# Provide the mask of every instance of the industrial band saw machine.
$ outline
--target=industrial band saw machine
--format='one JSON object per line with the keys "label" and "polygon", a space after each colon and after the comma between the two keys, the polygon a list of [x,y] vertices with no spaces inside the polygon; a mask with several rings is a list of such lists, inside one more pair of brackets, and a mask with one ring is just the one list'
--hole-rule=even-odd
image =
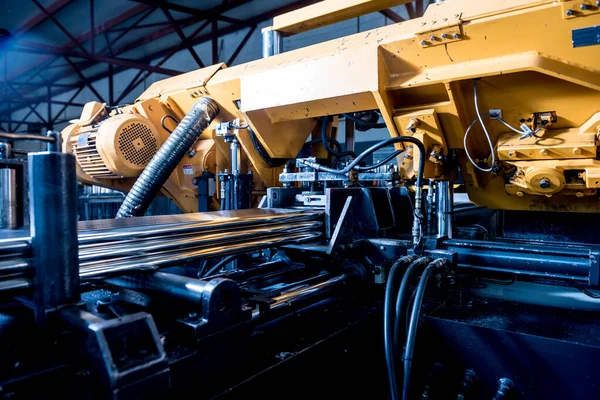
{"label": "industrial band saw machine", "polygon": [[[600,356],[600,155],[600,2],[593,0],[447,0],[429,4],[422,17],[283,53],[281,38],[407,2],[400,0],[327,0],[278,17],[262,33],[264,58],[230,68],[222,63],[153,83],[132,105],[114,105],[90,101],[69,127],[44,137],[49,151],[28,154],[25,160],[6,143],[0,143],[0,181],[2,188],[0,244],[0,398],[158,398],[189,395],[200,398],[232,398],[507,399],[600,399],[600,371],[593,360]],[[100,186],[127,193],[114,220],[78,221],[76,184]],[[155,196],[166,196],[182,210],[181,215],[143,216]],[[386,129],[390,136],[381,142],[368,139],[374,129]],[[355,136],[370,146],[357,152]]]}

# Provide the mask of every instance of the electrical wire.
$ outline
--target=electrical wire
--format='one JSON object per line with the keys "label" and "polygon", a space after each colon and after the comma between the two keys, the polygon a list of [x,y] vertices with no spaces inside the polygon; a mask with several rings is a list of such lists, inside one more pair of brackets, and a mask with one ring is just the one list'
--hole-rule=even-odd
{"label": "electrical wire", "polygon": [[[475,107],[477,118],[471,122],[465,133],[463,141],[465,152],[469,160],[473,165],[476,168],[483,172],[492,172],[495,164],[495,157],[494,148],[489,134],[485,125],[483,121],[483,115],[489,115],[489,113],[481,114],[479,110],[477,90],[476,84],[476,80],[473,81],[474,93],[474,99]],[[468,134],[477,121],[479,121],[481,125],[488,143],[491,153],[492,160],[491,161],[491,166],[488,168],[483,168],[477,165],[469,153],[467,143]]]}
{"label": "electrical wire", "polygon": [[288,158],[271,158],[267,153],[258,140],[253,130],[249,126],[247,129],[255,150],[261,158],[269,167],[274,168],[283,166],[284,164],[288,162]]}
{"label": "electrical wire", "polygon": [[375,123],[367,121],[365,121],[351,114],[347,113],[341,115],[345,116],[344,117],[356,123],[364,126],[370,128],[385,128],[387,124],[383,123]]}
{"label": "electrical wire", "polygon": [[563,280],[580,291],[587,296],[594,299],[600,299],[600,294],[597,294],[590,291],[582,286],[578,283],[572,280],[566,279]]}

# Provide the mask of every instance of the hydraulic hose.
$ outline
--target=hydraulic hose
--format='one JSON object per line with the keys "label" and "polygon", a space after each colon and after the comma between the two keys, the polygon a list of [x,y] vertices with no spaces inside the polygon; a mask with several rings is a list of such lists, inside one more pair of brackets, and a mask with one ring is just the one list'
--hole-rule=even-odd
{"label": "hydraulic hose", "polygon": [[370,129],[371,128],[385,128],[387,124],[383,123],[380,123],[365,121],[351,114],[346,113],[341,115],[345,116],[344,117],[356,123],[364,126]]}
{"label": "hydraulic hose", "polygon": [[320,164],[306,160],[302,160],[303,164],[315,169],[317,171],[322,171],[340,175],[345,175],[357,166],[365,157],[379,149],[392,144],[405,142],[414,144],[419,150],[419,162],[416,183],[414,216],[412,229],[413,243],[415,246],[419,244],[421,237],[422,226],[421,221],[423,217],[421,212],[422,206],[423,177],[425,164],[425,148],[422,142],[416,138],[408,136],[398,136],[380,142],[372,146],[359,155],[347,166],[343,169],[339,170],[326,167]]}
{"label": "hydraulic hose", "polygon": [[378,168],[384,165],[399,155],[404,151],[402,150],[397,150],[389,155],[384,159],[375,164],[366,166],[357,166],[356,168],[359,172],[371,170]]}
{"label": "hydraulic hose", "polygon": [[[337,151],[333,150],[329,145],[327,135],[327,127],[328,117],[323,117],[321,127],[321,140],[324,147],[327,152],[332,155],[336,157],[350,156],[355,157],[357,156],[355,152],[351,151]],[[338,148],[341,150],[341,146]],[[339,141],[338,144],[339,146]]]}
{"label": "hydraulic hose", "polygon": [[402,400],[409,400],[410,383],[412,362],[415,346],[417,330],[422,302],[427,284],[430,277],[434,270],[441,268],[448,262],[444,259],[437,259],[430,263],[424,270],[417,288],[414,302],[409,323],[404,355],[404,368],[403,391]]}
{"label": "hydraulic hose", "polygon": [[386,286],[384,305],[384,341],[385,357],[387,366],[391,397],[392,400],[399,400],[398,388],[396,380],[394,347],[392,342],[393,336],[392,327],[393,329],[394,313],[393,305],[394,303],[393,295],[398,277],[398,272],[401,267],[413,262],[416,258],[415,256],[404,256],[395,262],[392,266],[389,273]]}
{"label": "hydraulic hose", "polygon": [[410,282],[419,271],[427,264],[431,262],[431,258],[425,257],[421,257],[409,265],[403,277],[396,300],[395,309],[395,313],[396,317],[394,327],[394,348],[396,352],[400,344],[400,338],[401,322],[404,321],[403,315],[406,307],[407,293]]}
{"label": "hydraulic hose", "polygon": [[144,215],[152,200],[186,153],[202,133],[210,124],[219,113],[219,108],[216,102],[209,98],[203,97],[197,101],[147,165],[129,192],[118,211],[117,218],[124,218]]}

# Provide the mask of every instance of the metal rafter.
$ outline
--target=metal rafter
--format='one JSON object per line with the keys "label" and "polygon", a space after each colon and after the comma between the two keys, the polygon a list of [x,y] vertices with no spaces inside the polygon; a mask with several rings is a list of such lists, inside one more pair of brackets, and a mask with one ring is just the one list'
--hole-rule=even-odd
{"label": "metal rafter", "polygon": [[[148,6],[143,4],[139,4],[129,10],[104,23],[96,29],[96,33],[100,34],[113,28],[125,22],[147,10]],[[36,62],[34,61],[30,64],[28,68],[25,68],[14,74],[7,77],[8,81],[14,79],[34,69],[50,59],[55,59],[57,56],[49,55],[44,57],[40,57],[40,60]],[[87,40],[91,37],[91,33],[88,32],[76,38],[79,43],[85,42]],[[67,49],[76,45],[76,42],[72,41],[61,47]],[[17,40],[16,45],[20,42]],[[50,10],[51,6],[47,9]]]}
{"label": "metal rafter", "polygon": [[237,7],[248,2],[247,0],[235,2],[224,2],[223,5],[211,10],[202,10],[174,3],[170,3],[166,1],[162,2],[158,2],[155,0],[135,0],[133,1],[153,6],[158,6],[164,9],[184,13],[205,19],[216,19],[235,24],[247,25],[246,21],[241,20],[223,15],[222,14],[227,11]]}
{"label": "metal rafter", "polygon": [[185,35],[175,19],[174,19],[169,10],[165,7],[160,7],[163,13],[179,37],[182,42],[184,46],[189,52],[196,62],[200,68],[204,68],[204,64],[192,46],[188,44],[188,39]]}
{"label": "metal rafter", "polygon": [[92,84],[92,82],[87,79],[82,73],[79,69],[69,58],[65,56],[65,59],[72,69],[92,92],[101,102],[106,102],[103,98],[94,87]]}
{"label": "metal rafter", "polygon": [[21,44],[23,46],[12,50],[16,52],[28,52],[36,54],[41,53],[58,55],[66,57],[72,57],[90,60],[98,62],[124,66],[124,67],[138,69],[172,76],[177,75],[182,73],[182,71],[157,67],[134,61],[120,58],[107,57],[99,55],[84,54],[73,50],[56,47],[29,41],[22,41]]}
{"label": "metal rafter", "polygon": [[399,23],[404,21],[404,18],[403,18],[391,9],[387,9],[385,10],[381,10],[380,13],[395,23]]}
{"label": "metal rafter", "polygon": [[255,31],[257,27],[258,26],[254,25],[249,30],[244,37],[236,49],[227,62],[227,65],[232,65],[239,54],[245,46],[248,41],[252,35]]}
{"label": "metal rafter", "polygon": [[66,103],[59,111],[52,120],[51,123],[55,125],[56,121],[61,114],[67,109],[67,107],[74,105],[76,103],[72,103],[72,102],[83,89],[85,85],[81,85],[69,99]]}
{"label": "metal rafter", "polygon": [[35,5],[57,26],[60,30],[86,54],[89,54],[88,50],[84,46],[56,19],[54,15],[41,5],[38,0],[32,0]]}

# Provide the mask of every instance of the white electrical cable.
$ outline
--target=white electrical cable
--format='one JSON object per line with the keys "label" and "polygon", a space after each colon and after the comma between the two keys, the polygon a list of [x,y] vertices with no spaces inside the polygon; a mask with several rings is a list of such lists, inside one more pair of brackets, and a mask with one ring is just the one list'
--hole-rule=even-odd
{"label": "white electrical cable", "polygon": [[[474,166],[476,168],[484,172],[491,172],[493,168],[483,168],[479,166],[478,166],[469,153],[467,142],[468,135],[470,131],[475,124],[475,123],[479,122],[479,118],[475,118],[471,123],[467,129],[465,133],[463,142],[464,146],[465,152],[469,160]],[[484,116],[490,114],[486,113],[485,112]],[[492,150],[492,155],[493,153],[493,148]]]}
{"label": "white electrical cable", "polygon": [[522,135],[529,133],[515,128],[499,117],[495,117],[495,118],[507,127],[517,133],[521,135]]}

